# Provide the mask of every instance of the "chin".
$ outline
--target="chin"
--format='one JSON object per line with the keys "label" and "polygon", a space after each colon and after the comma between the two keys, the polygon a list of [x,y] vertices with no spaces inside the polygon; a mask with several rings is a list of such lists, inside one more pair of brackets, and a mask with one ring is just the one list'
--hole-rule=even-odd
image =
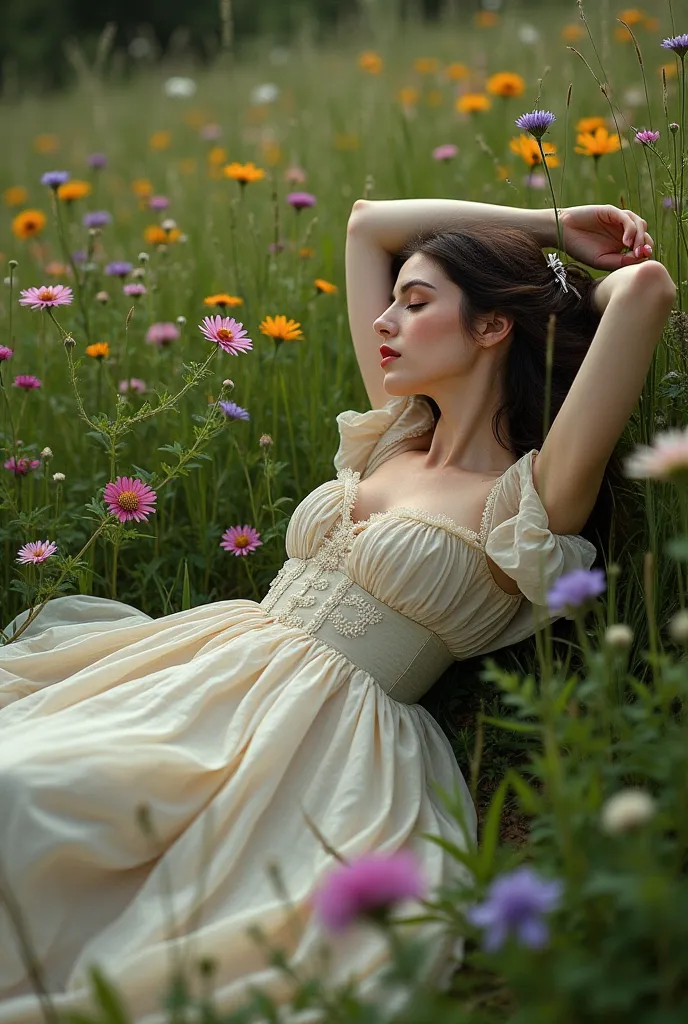
{"label": "chin", "polygon": [[419,390],[418,386],[415,386],[407,381],[391,379],[388,373],[383,382],[384,389],[389,395],[394,397],[411,396],[418,394]]}

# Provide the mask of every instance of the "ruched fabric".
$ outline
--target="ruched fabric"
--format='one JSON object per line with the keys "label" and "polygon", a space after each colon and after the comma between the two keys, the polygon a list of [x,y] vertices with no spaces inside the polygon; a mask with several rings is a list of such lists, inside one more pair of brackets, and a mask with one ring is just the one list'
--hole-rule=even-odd
{"label": "ruched fabric", "polygon": [[[324,979],[336,983],[355,976],[368,996],[377,994],[387,947],[374,930],[362,925],[336,938],[326,936],[311,911],[313,894],[336,862],[317,834],[348,860],[371,851],[414,850],[430,888],[460,879],[462,868],[426,832],[462,847],[475,837],[475,811],[450,746],[432,717],[418,704],[404,703],[385,692],[380,648],[369,646],[379,624],[382,644],[394,642],[383,615],[418,623],[460,661],[527,635],[545,588],[564,570],[591,565],[595,550],[585,540],[553,536],[532,481],[532,452],[522,458],[493,485],[478,532],[418,509],[399,508],[357,524],[351,520],[359,480],[433,426],[429,402],[417,396],[391,399],[383,409],[340,414],[336,477],[315,488],[294,510],[285,536],[287,559],[263,601],[224,600],[155,619],[122,602],[79,595],[51,601],[17,642],[0,648],[0,866],[22,912],[56,1010],[93,1011],[86,989],[89,964],[96,963],[119,988],[135,1022],[161,1024],[167,1015],[160,1005],[174,953],[185,947],[192,965],[205,956],[216,960],[215,999],[219,1012],[230,1012],[258,985],[284,1003],[290,988],[248,932],[258,925],[271,945],[283,948],[300,972],[324,974],[319,951],[325,942],[333,951]],[[0,907],[0,1024],[36,1024],[44,1018],[22,962],[6,910]],[[435,926],[421,925],[430,945],[427,970],[437,976],[456,964],[460,950],[450,948]],[[525,596],[505,594],[488,571],[487,554],[518,582]],[[438,791],[449,792],[464,810],[465,832],[448,813]],[[136,822],[142,805],[148,809],[155,836],[146,835]],[[276,867],[291,900],[290,912],[273,884]],[[334,628],[344,638],[337,648],[326,642]],[[191,990],[200,995],[203,983],[191,970]]]}

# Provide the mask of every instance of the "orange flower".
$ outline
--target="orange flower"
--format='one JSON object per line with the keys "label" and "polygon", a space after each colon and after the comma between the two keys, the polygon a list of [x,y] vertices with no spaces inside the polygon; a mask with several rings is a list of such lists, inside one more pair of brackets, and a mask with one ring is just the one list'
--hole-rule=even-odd
{"label": "orange flower", "polygon": [[243,186],[250,182],[255,182],[265,178],[265,170],[256,167],[251,161],[245,164],[237,162],[232,162],[223,168],[224,176],[237,181]]}
{"label": "orange flower", "polygon": [[[532,168],[542,163],[542,156],[536,140],[530,135],[523,134],[516,138],[512,138],[509,144],[511,151],[521,157],[530,168]],[[559,166],[559,161],[556,155],[556,146],[548,142],[542,143],[546,161],[548,167],[555,167]]]}
{"label": "orange flower", "polygon": [[490,109],[492,104],[488,96],[481,93],[476,93],[468,92],[456,99],[455,104],[455,108],[458,112],[471,114],[486,111]]}
{"label": "orange flower", "polygon": [[647,15],[641,10],[637,8],[626,8],[619,12],[617,16],[618,20],[625,22],[631,26],[643,22]]}
{"label": "orange flower", "polygon": [[366,51],[361,53],[358,59],[358,66],[363,70],[370,74],[377,75],[383,70],[384,64],[380,55],[373,51]]}
{"label": "orange flower", "polygon": [[601,116],[592,116],[590,117],[584,117],[579,119],[576,125],[576,132],[594,132],[598,127],[606,128],[606,118]]}
{"label": "orange flower", "polygon": [[140,199],[145,198],[153,194],[153,184],[148,179],[142,178],[134,180],[131,184],[132,193]]}
{"label": "orange flower", "polygon": [[27,201],[28,197],[28,190],[22,186],[13,186],[4,190],[3,195],[4,202],[9,206],[14,206],[21,205]]}
{"label": "orange flower", "polygon": [[150,245],[171,244],[177,242],[181,235],[180,229],[174,228],[167,230],[161,226],[153,223],[144,229],[144,239]]}
{"label": "orange flower", "polygon": [[225,293],[218,293],[204,298],[204,304],[208,306],[217,306],[221,308],[231,307],[231,308],[243,305],[243,298]]}
{"label": "orange flower", "polygon": [[338,292],[338,287],[335,285],[323,279],[314,279],[314,285],[318,292],[326,294],[334,294]]}
{"label": "orange flower", "polygon": [[334,138],[334,145],[337,150],[342,151],[356,151],[359,147],[359,139],[356,133],[335,133]]}
{"label": "orange flower", "polygon": [[92,344],[86,347],[85,352],[88,356],[101,360],[110,355],[109,344],[106,342],[100,342],[98,343]]}
{"label": "orange flower", "polygon": [[70,202],[89,196],[93,188],[89,182],[77,179],[73,179],[59,186],[57,190],[57,197],[66,202]]}
{"label": "orange flower", "polygon": [[561,31],[561,37],[566,42],[572,43],[576,42],[585,36],[586,33],[584,28],[580,25],[574,23],[564,26]]}
{"label": "orange flower", "polygon": [[452,62],[444,70],[444,76],[450,81],[458,81],[467,78],[469,74],[469,69],[465,64],[458,62]]}
{"label": "orange flower", "polygon": [[214,146],[208,151],[207,160],[211,166],[218,167],[224,164],[228,161],[228,154],[225,148],[221,146]]}
{"label": "orange flower", "polygon": [[575,147],[575,152],[582,155],[591,156],[597,159],[602,155],[614,153],[622,147],[618,133],[609,133],[606,127],[599,127],[593,132],[583,132],[577,135],[576,141],[580,144]]}
{"label": "orange flower", "polygon": [[172,139],[172,132],[165,130],[160,130],[153,133],[149,138],[149,148],[154,151],[162,151],[166,149],[170,146]]}
{"label": "orange flower", "polygon": [[301,247],[298,252],[299,258],[304,259],[309,259],[315,257],[315,249],[308,247]]}
{"label": "orange flower", "polygon": [[439,60],[433,57],[431,58],[425,57],[427,58],[416,58],[413,63],[414,70],[421,75],[433,74],[437,73],[439,66]]}
{"label": "orange flower", "polygon": [[525,92],[525,81],[519,74],[510,72],[502,72],[492,75],[487,82],[487,91],[494,95],[505,97],[519,97]]}
{"label": "orange flower", "polygon": [[483,28],[489,28],[497,25],[499,21],[499,17],[496,12],[488,11],[480,11],[475,14],[474,20],[476,27]]}
{"label": "orange flower", "polygon": [[275,317],[266,316],[259,326],[260,332],[272,338],[278,345],[287,340],[298,340],[303,338],[300,328],[301,324],[283,315],[279,315]]}
{"label": "orange flower", "polygon": [[22,239],[31,237],[40,233],[44,228],[46,224],[46,218],[42,211],[33,209],[27,209],[19,213],[12,221],[12,230],[16,237]]}
{"label": "orange flower", "polygon": [[419,96],[419,91],[410,85],[399,90],[397,95],[400,103],[405,107],[409,107],[413,106],[418,102]]}
{"label": "orange flower", "polygon": [[37,152],[44,155],[54,153],[59,147],[59,140],[57,136],[53,134],[45,133],[36,136],[34,140],[34,147]]}

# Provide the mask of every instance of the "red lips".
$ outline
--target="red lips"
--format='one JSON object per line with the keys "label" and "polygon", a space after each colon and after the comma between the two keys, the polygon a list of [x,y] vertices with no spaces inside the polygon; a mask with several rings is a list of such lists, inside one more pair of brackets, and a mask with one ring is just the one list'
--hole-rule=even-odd
{"label": "red lips", "polygon": [[400,354],[387,345],[380,346],[380,351],[381,357],[394,356],[400,356]]}

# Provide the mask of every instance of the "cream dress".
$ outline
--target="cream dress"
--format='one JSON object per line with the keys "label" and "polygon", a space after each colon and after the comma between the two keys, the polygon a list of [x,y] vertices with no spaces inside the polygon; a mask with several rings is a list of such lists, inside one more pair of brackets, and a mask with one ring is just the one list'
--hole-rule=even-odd
{"label": "cream dress", "polygon": [[[351,518],[358,482],[434,424],[426,398],[394,397],[382,409],[339,414],[340,445],[334,461],[337,475],[311,492],[293,512],[286,535],[287,560],[262,601],[224,600],[155,619],[119,601],[76,595],[51,601],[18,642],[0,649],[0,866],[22,913],[56,1010],[88,1010],[87,967],[95,962],[118,987],[134,1020],[154,1024],[167,1020],[160,1003],[176,953],[186,949],[192,992],[202,991],[194,965],[202,956],[215,958],[214,998],[222,1013],[237,1007],[255,984],[283,1002],[291,990],[246,930],[259,925],[269,942],[286,950],[297,968],[339,982],[356,975],[364,993],[374,994],[387,949],[377,932],[363,925],[333,939],[325,935],[311,911],[311,897],[335,863],[307,821],[347,860],[370,851],[415,850],[431,888],[456,878],[460,867],[425,832],[462,846],[475,837],[475,812],[450,746],[437,724],[416,702],[452,662],[496,649],[533,633],[537,623],[555,620],[544,607],[546,591],[562,572],[593,565],[595,548],[579,536],[553,536],[532,479],[532,451],[522,457],[497,480],[487,500],[479,533],[416,508],[393,508],[356,525]],[[0,900],[0,1022],[37,1022],[43,1019]],[[425,925],[431,951],[428,970],[445,971],[457,954],[437,930]],[[506,595],[492,579],[486,553],[517,582],[525,597]],[[437,790],[450,794],[464,808],[467,836],[446,809]],[[292,905],[290,917],[274,883],[271,866],[278,867]],[[135,809],[148,806],[156,840],[139,828]],[[323,941],[332,949],[329,969],[318,965]]]}

